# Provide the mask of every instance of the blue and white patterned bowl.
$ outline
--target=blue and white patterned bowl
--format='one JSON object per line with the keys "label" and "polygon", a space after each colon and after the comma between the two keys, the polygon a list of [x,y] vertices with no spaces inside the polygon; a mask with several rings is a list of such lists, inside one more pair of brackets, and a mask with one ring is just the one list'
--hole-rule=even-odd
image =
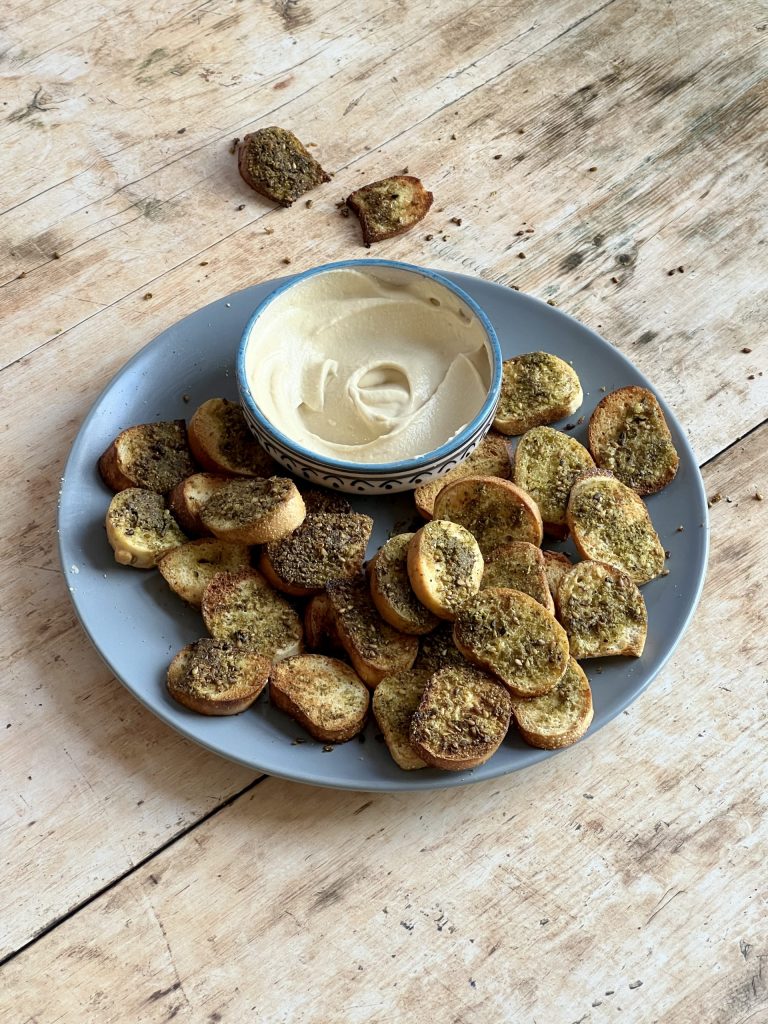
{"label": "blue and white patterned bowl", "polygon": [[[484,312],[468,294],[442,275],[413,265],[386,260],[366,259],[335,262],[305,271],[277,288],[255,310],[244,331],[237,353],[236,375],[240,400],[247,422],[259,442],[276,461],[297,477],[313,484],[353,494],[378,495],[407,491],[444,474],[470,454],[491,427],[501,387],[502,356],[495,330]],[[475,417],[458,433],[430,452],[403,460],[383,463],[366,463],[341,461],[313,451],[294,441],[273,424],[257,404],[249,385],[246,372],[246,351],[258,341],[259,319],[270,304],[311,277],[332,272],[344,268],[360,269],[373,274],[381,267],[390,279],[392,274],[419,275],[430,280],[433,286],[449,291],[454,299],[458,299],[467,314],[477,319],[482,327],[491,371],[490,383],[485,401]]]}

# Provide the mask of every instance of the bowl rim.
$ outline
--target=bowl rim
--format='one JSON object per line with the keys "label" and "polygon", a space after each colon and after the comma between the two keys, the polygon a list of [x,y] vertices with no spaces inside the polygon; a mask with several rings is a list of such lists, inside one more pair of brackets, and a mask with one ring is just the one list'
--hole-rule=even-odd
{"label": "bowl rim", "polygon": [[[380,258],[335,261],[305,270],[286,280],[259,303],[246,324],[239,343],[236,358],[236,375],[239,397],[247,406],[252,416],[265,431],[300,458],[345,472],[358,474],[405,472],[420,468],[452,454],[462,447],[488,419],[499,398],[503,359],[497,334],[489,318],[480,305],[468,293],[438,272],[412,264]],[[258,319],[273,301],[300,282],[325,272],[346,268],[364,269],[372,266],[378,266],[408,271],[433,280],[461,299],[477,317],[483,327],[491,352],[491,380],[486,398],[476,415],[462,430],[440,446],[421,455],[404,460],[380,463],[366,463],[346,461],[325,456],[303,446],[282,432],[263,414],[252,395],[245,371],[245,356],[253,329]]]}

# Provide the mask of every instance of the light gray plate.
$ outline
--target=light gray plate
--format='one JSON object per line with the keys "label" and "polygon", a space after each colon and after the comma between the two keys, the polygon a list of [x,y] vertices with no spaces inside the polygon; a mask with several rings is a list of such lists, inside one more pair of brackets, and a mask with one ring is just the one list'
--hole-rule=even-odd
{"label": "light gray plate", "polygon": [[[362,744],[356,739],[326,752],[285,715],[270,706],[265,696],[245,714],[228,718],[207,718],[181,708],[167,696],[164,683],[166,667],[180,647],[206,634],[199,614],[181,603],[157,572],[138,571],[115,564],[102,525],[111,495],[98,476],[96,460],[120,430],[135,423],[186,417],[208,397],[223,396],[235,399],[234,356],[241,332],[255,307],[278,283],[274,281],[254,286],[209,305],[163,332],[130,360],[100,396],[84,422],[71,451],[62,484],[59,508],[60,556],[75,608],[88,636],[114,674],[147,707],[175,729],[205,747],[257,771],[322,786],[366,790],[400,790],[445,787],[500,776],[553,755],[524,745],[513,729],[491,761],[471,772],[443,773],[429,769],[404,773],[392,762],[371,721]],[[643,587],[649,618],[648,638],[643,657],[603,659],[583,663],[593,687],[595,716],[587,738],[620,712],[646,688],[675,649],[694,611],[703,584],[708,546],[706,499],[696,460],[681,428],[660,398],[682,461],[673,484],[647,500],[651,516],[664,545],[670,552],[670,575]],[[576,416],[588,417],[605,392],[628,384],[651,386],[626,358],[593,331],[540,300],[479,279],[448,274],[484,308],[496,328],[505,358],[527,351],[546,350],[572,362],[582,382],[586,400]],[[384,499],[351,499],[357,510],[373,515],[376,524],[369,551],[374,552],[396,525],[402,530],[414,520],[412,498],[406,494]],[[584,442],[585,424],[571,433]],[[297,737],[308,740],[300,745],[291,745]]]}

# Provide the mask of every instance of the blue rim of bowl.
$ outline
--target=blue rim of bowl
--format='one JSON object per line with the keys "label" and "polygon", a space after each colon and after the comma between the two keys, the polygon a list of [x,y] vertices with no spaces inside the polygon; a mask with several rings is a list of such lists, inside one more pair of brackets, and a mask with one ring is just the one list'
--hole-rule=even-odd
{"label": "blue rim of bowl", "polygon": [[[271,292],[257,307],[245,327],[238,347],[236,359],[236,377],[240,396],[257,422],[284,445],[300,457],[349,473],[399,473],[417,469],[452,453],[471,437],[488,417],[492,407],[498,401],[503,359],[497,334],[485,312],[471,296],[449,279],[434,271],[403,262],[381,259],[363,259],[332,262],[301,272]],[[384,267],[412,272],[436,282],[458,297],[479,319],[488,338],[493,356],[492,363],[492,376],[487,398],[474,418],[462,431],[437,448],[411,459],[387,463],[364,463],[344,461],[323,456],[302,446],[282,432],[266,418],[253,398],[247,380],[245,369],[245,355],[253,328],[265,309],[278,297],[301,282],[318,274],[342,268],[366,268],[373,266]]]}

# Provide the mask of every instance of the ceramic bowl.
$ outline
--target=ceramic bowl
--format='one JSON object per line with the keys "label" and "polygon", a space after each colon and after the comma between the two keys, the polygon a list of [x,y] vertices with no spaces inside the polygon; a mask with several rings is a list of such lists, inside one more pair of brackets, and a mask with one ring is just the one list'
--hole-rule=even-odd
{"label": "ceramic bowl", "polygon": [[[257,307],[244,330],[237,354],[236,376],[240,401],[250,428],[260,443],[277,462],[297,477],[313,484],[353,494],[378,495],[410,490],[447,472],[470,454],[491,427],[501,387],[502,356],[497,336],[487,316],[474,300],[459,287],[438,273],[411,265],[387,260],[366,259],[337,262],[303,272],[277,288]],[[281,312],[280,304],[293,311],[300,305],[309,280],[348,268],[360,270],[381,280],[388,289],[413,284],[413,274],[425,280],[430,290],[430,301],[435,309],[435,330],[440,331],[438,312],[442,303],[450,303],[467,325],[473,321],[480,330],[487,359],[483,374],[487,379],[487,395],[474,417],[453,435],[444,439],[430,451],[394,461],[375,462],[347,461],[313,450],[284,433],[261,408],[251,389],[247,369],[258,365],[259,347],[267,329],[264,313],[271,308],[270,319]]]}

